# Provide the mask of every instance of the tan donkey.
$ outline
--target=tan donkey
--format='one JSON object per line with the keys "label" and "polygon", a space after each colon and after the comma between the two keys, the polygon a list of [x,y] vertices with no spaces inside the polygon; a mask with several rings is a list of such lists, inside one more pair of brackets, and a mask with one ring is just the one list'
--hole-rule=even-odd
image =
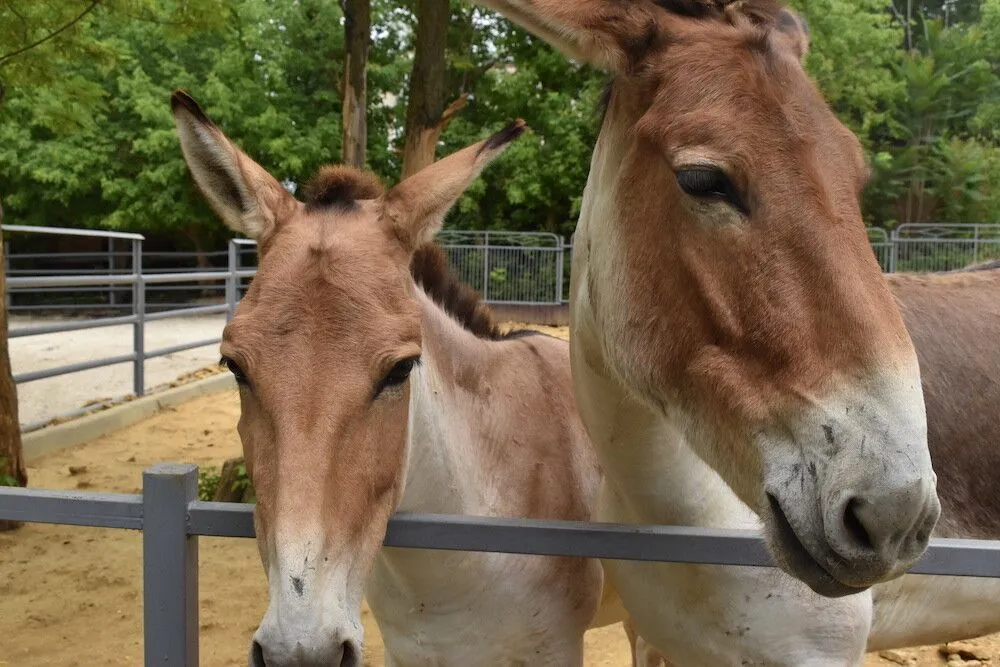
{"label": "tan donkey", "polygon": [[475,0],[500,12],[570,56],[613,74],[575,236],[571,288],[571,356],[577,404],[604,471],[596,518],[614,522],[764,529],[771,552],[784,571],[607,561],[605,566],[642,636],[681,665],[850,665],[860,663],[871,622],[871,586],[899,577],[922,555],[939,515],[917,356],[897,306],[867,242],[858,199],[868,175],[859,141],[833,114],[798,60],[806,41],[788,33],[799,21],[772,0]]}
{"label": "tan donkey", "polygon": [[270,604],[252,643],[249,660],[252,667],[360,666],[362,658],[361,602],[367,597],[383,636],[389,665],[581,665],[584,632],[595,616],[602,592],[602,566],[593,560],[381,548],[389,516],[397,511],[588,520],[600,475],[574,406],[567,343],[530,332],[502,335],[472,291],[455,283],[437,250],[422,248],[440,229],[446,213],[479,172],[524,131],[520,122],[427,168],[386,192],[373,176],[345,167],[325,167],[316,175],[301,203],[222,134],[188,95],[175,92],[172,105],[184,155],[197,184],[225,223],[259,242],[259,271],[223,336],[222,355],[239,383],[241,415],[238,428],[257,497],[255,516],[257,541],[269,584]]}

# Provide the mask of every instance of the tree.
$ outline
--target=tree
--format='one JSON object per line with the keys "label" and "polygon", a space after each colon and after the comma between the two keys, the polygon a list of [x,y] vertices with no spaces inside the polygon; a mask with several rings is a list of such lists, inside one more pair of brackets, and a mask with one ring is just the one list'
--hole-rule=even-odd
{"label": "tree", "polygon": [[[16,386],[13,379],[8,349],[6,308],[0,305],[0,486],[27,486],[27,476],[24,463],[18,409]],[[5,294],[5,277],[3,251],[3,245],[0,241],[0,295]],[[0,520],[0,532],[18,528],[19,523]],[[0,204],[0,225],[3,221],[3,208]]]}
{"label": "tree", "polygon": [[418,0],[415,52],[410,80],[404,139],[402,178],[406,178],[434,162],[437,144],[443,131],[452,118],[465,104],[464,98],[445,109],[446,57],[447,32],[451,15],[449,0]]}
{"label": "tree", "polygon": [[345,35],[345,49],[344,72],[342,91],[343,107],[343,125],[342,162],[363,169],[366,163],[367,131],[367,87],[366,72],[370,42],[371,20],[371,9],[370,0],[341,0],[341,7],[344,15]]}

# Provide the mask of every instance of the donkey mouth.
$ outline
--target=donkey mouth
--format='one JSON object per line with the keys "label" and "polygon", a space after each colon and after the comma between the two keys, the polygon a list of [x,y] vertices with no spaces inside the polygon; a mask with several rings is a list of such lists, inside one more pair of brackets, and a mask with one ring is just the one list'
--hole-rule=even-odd
{"label": "donkey mouth", "polygon": [[828,571],[821,561],[806,547],[793,527],[779,501],[773,494],[767,493],[770,509],[771,519],[768,532],[770,550],[781,568],[807,585],[816,593],[824,597],[837,598],[864,592],[867,588],[860,588],[843,583]]}

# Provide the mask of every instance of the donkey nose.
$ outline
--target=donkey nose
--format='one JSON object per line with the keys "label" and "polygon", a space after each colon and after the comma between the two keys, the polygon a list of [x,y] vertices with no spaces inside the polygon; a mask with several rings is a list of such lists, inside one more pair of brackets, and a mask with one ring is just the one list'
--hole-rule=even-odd
{"label": "donkey nose", "polygon": [[322,651],[308,651],[299,644],[289,656],[269,655],[259,641],[253,640],[248,660],[248,667],[361,667],[361,649],[356,643],[350,640],[344,642],[324,656]]}
{"label": "donkey nose", "polygon": [[872,490],[867,493],[845,493],[838,503],[833,504],[827,523],[830,540],[836,551],[846,558],[867,560],[876,569],[893,570],[896,564],[911,564],[924,552],[940,514],[940,504],[931,484],[929,491],[924,480],[915,480],[900,488]]}

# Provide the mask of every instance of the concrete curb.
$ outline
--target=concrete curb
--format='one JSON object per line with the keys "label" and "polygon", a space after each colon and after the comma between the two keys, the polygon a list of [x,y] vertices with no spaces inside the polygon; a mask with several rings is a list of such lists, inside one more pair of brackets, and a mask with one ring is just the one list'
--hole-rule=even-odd
{"label": "concrete curb", "polygon": [[43,455],[78,445],[93,439],[126,427],[155,414],[165,408],[183,403],[197,397],[222,391],[236,386],[231,373],[221,373],[132,401],[66,422],[34,431],[23,435],[22,440],[25,461],[29,462]]}

